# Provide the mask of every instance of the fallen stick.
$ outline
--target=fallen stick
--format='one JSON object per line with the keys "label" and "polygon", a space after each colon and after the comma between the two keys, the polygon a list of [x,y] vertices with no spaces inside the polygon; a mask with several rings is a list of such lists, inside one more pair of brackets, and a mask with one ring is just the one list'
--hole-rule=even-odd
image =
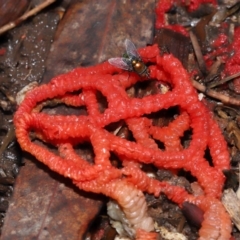
{"label": "fallen stick", "polygon": [[36,7],[21,16],[21,17],[14,21],[10,22],[9,23],[5,25],[0,28],[0,35],[11,29],[15,27],[20,23],[24,21],[28,18],[36,14],[51,4],[57,0],[46,0],[46,1],[42,3]]}

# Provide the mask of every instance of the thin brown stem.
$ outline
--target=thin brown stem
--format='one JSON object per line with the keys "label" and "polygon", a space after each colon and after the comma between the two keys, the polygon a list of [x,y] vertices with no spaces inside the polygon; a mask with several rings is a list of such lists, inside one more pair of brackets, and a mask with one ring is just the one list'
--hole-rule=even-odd
{"label": "thin brown stem", "polygon": [[19,18],[16,20],[9,23],[5,25],[0,28],[0,35],[9,30],[15,27],[21,22],[32,16],[36,14],[51,4],[57,0],[46,0],[46,1],[40,4],[36,7],[24,14]]}
{"label": "thin brown stem", "polygon": [[222,80],[208,85],[208,88],[213,88],[215,87],[223,84],[234,79],[235,78],[240,77],[240,72],[239,72],[235,74],[234,74],[223,79]]}
{"label": "thin brown stem", "polygon": [[230,97],[218,92],[211,89],[210,89],[194,80],[192,80],[192,83],[195,88],[200,91],[213,98],[217,99],[226,104],[237,105],[235,106],[240,106],[240,100],[235,98]]}
{"label": "thin brown stem", "polygon": [[201,48],[198,42],[196,35],[191,31],[189,33],[190,37],[193,47],[198,63],[200,69],[203,74],[205,75],[207,74],[207,70],[206,66],[201,50]]}

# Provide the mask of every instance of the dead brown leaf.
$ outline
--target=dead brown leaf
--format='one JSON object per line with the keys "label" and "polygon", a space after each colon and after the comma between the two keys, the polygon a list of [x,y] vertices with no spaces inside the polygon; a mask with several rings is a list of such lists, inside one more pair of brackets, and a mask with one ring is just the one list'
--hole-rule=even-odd
{"label": "dead brown leaf", "polygon": [[15,1],[16,0],[11,0],[7,1],[3,0],[0,0],[0,26],[2,26],[7,23],[14,20],[20,16],[26,9],[28,7],[29,1],[27,0],[19,0],[17,5]]}

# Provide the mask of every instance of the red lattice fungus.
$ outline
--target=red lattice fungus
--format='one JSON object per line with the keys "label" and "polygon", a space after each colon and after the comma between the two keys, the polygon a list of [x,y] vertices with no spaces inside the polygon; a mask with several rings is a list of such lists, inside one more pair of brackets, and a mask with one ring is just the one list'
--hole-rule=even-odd
{"label": "red lattice fungus", "polygon": [[[171,55],[160,56],[158,47],[154,45],[138,50],[145,63],[149,65],[150,78],[145,79],[134,73],[125,72],[112,66],[107,62],[88,68],[78,68],[68,73],[55,77],[47,84],[37,87],[28,93],[16,112],[14,119],[17,139],[22,149],[30,153],[53,170],[71,179],[82,190],[104,194],[116,200],[123,210],[133,227],[133,233],[137,239],[156,239],[152,218],[148,216],[143,191],[157,196],[162,192],[170,199],[180,205],[186,201],[196,205],[204,211],[204,218],[199,234],[201,239],[229,239],[231,231],[231,221],[219,199],[222,193],[222,189],[225,178],[222,171],[229,168],[229,156],[226,144],[219,128],[211,114],[202,102],[198,100],[198,96],[180,62]],[[189,193],[183,188],[151,178],[141,169],[141,164],[152,164],[159,168],[172,169],[183,169],[190,172],[197,180],[205,193],[200,196],[195,196]],[[129,96],[126,90],[138,82],[154,80],[168,84],[171,90],[164,94],[157,93],[139,98]],[[78,107],[83,106],[87,109],[87,115],[50,115],[40,111],[41,107],[46,101],[54,99],[70,106]],[[179,113],[171,123],[163,127],[155,126],[152,119],[148,118],[149,114],[174,107],[178,107]],[[135,141],[121,138],[106,130],[106,126],[123,120],[130,130]],[[74,148],[77,144],[88,141],[92,144],[95,156],[94,163],[89,163],[83,159],[75,152]],[[45,142],[58,148],[58,155],[43,146],[32,141],[29,135],[30,132],[34,132],[36,137]],[[188,147],[182,147],[181,140],[184,133],[188,128],[193,132]],[[100,112],[96,93],[100,91],[107,101],[107,107]],[[110,153],[116,154],[122,163],[122,168],[117,168],[110,161]],[[209,149],[212,160],[211,167],[208,161],[204,158],[206,149]],[[155,141],[160,141],[166,149],[161,150]]]}

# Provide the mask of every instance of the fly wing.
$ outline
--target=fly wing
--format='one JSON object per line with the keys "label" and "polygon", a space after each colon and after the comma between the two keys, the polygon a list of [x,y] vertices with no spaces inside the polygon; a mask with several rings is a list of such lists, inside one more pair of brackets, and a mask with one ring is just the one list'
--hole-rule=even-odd
{"label": "fly wing", "polygon": [[129,57],[133,56],[140,60],[141,60],[141,58],[135,46],[132,42],[131,40],[127,39],[125,41],[126,50]]}
{"label": "fly wing", "polygon": [[108,59],[108,62],[112,65],[116,67],[121,69],[128,70],[128,71],[131,70],[131,66],[128,65],[126,60],[123,58],[118,57],[116,58],[112,58]]}

